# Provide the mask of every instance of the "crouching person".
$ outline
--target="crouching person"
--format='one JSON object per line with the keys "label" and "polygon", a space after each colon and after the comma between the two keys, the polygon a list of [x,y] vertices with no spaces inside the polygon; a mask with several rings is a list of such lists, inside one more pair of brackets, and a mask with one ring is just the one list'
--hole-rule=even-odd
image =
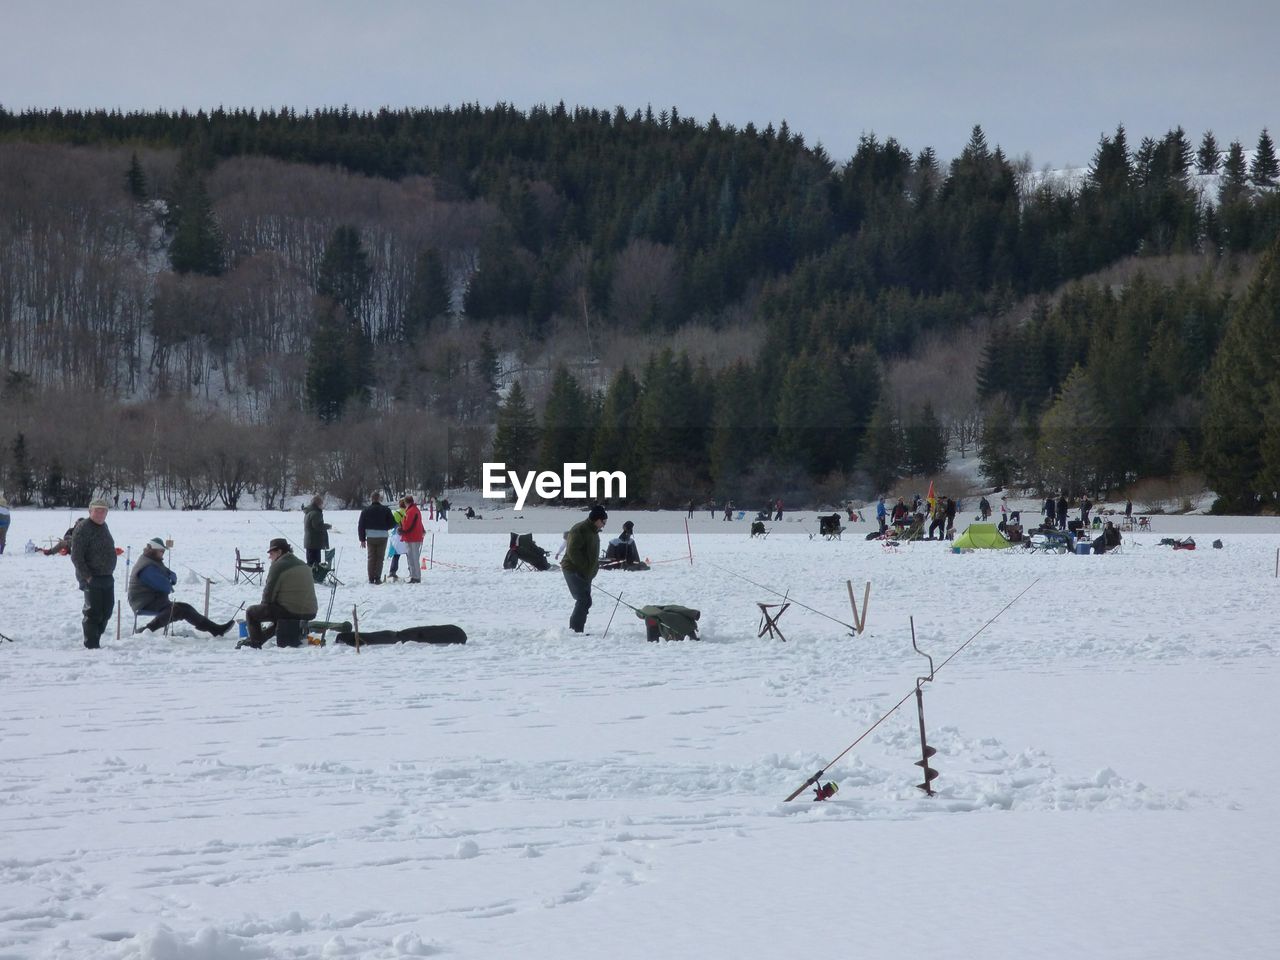
{"label": "crouching person", "polygon": [[267,553],[271,563],[267,573],[261,603],[250,606],[245,612],[249,637],[238,645],[259,649],[269,639],[275,636],[278,620],[309,620],[315,617],[318,608],[311,567],[294,554],[287,540],[276,538],[271,540]]}
{"label": "crouching person", "polygon": [[148,631],[160,630],[175,621],[188,622],[198,630],[216,637],[223,636],[235,623],[234,619],[218,624],[203,616],[187,603],[171,601],[171,595],[178,578],[164,563],[166,547],[162,539],[157,537],[150,540],[144,547],[130,574],[128,585],[128,602],[135,614],[153,614],[153,619],[143,628]]}

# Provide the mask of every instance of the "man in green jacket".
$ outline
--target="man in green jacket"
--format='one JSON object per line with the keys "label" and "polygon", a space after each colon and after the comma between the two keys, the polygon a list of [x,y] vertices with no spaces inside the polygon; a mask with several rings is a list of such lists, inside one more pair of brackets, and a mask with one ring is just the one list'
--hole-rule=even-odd
{"label": "man in green jacket", "polygon": [[586,520],[577,523],[568,532],[565,549],[561,562],[561,568],[575,605],[569,621],[570,629],[577,634],[584,631],[587,613],[592,604],[591,583],[598,571],[600,552],[599,533],[607,521],[607,513],[601,505],[595,505],[591,509]]}
{"label": "man in green jacket", "polygon": [[[315,617],[318,609],[311,567],[294,554],[288,541],[283,538],[273,538],[266,553],[271,561],[263,591],[262,602],[246,608],[246,618],[249,636],[244,645],[258,649],[276,633],[276,623],[280,620],[309,620]],[[265,629],[264,622],[271,623]]]}

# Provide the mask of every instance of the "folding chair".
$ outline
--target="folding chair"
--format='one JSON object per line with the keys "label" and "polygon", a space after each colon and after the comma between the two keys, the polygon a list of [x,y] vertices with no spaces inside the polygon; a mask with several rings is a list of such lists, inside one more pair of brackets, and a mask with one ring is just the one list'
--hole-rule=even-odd
{"label": "folding chair", "polygon": [[333,584],[342,585],[342,581],[336,577],[335,566],[336,548],[330,548],[323,551],[323,558],[321,562],[312,566],[314,582],[318,585]]}
{"label": "folding chair", "polygon": [[[785,643],[786,639],[779,627],[778,622],[783,614],[790,607],[790,602],[774,603],[756,602],[761,614],[758,637],[762,637],[768,634],[772,639],[775,635]],[[770,614],[775,609],[776,613]]]}
{"label": "folding chair", "polygon": [[261,585],[264,566],[260,558],[244,558],[237,547],[235,551],[236,562],[233,583],[238,583],[242,577],[249,585]]}

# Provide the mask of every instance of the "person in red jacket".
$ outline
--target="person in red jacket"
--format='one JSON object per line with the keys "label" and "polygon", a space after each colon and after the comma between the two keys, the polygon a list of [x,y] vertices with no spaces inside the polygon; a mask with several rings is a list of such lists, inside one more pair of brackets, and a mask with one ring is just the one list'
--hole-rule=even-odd
{"label": "person in red jacket", "polygon": [[400,538],[404,546],[410,583],[421,583],[421,550],[425,532],[420,510],[412,496],[407,496],[405,514],[400,525]]}

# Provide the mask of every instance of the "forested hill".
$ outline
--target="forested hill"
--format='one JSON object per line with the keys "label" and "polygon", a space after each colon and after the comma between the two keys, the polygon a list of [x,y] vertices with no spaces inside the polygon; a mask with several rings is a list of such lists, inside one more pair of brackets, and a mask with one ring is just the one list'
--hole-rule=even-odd
{"label": "forested hill", "polygon": [[[1131,148],[1123,128],[1101,139],[1085,180],[1067,187],[989,145],[978,127],[959,157],[944,163],[930,150],[864,136],[853,158],[838,163],[785,127],[735,128],[662,111],[567,109],[562,105],[523,112],[507,106],[391,111],[0,112],[0,358],[9,371],[6,404],[30,404],[40,392],[70,388],[129,402],[128,417],[156,398],[177,394],[258,422],[307,411],[332,428],[394,410],[426,410],[479,451],[495,418],[507,458],[635,456],[650,499],[684,489],[721,493],[759,482],[885,485],[898,475],[939,469],[937,434],[973,428],[974,416],[900,402],[884,374],[927,336],[954,336],[981,317],[1131,256],[1193,253],[1213,258],[1266,250],[1280,230],[1275,147],[1264,130],[1248,163],[1242,144],[1192,143],[1180,128]],[[1040,423],[1072,369],[1044,363],[1004,400],[1030,439],[1010,478],[1045,483],[1050,472],[1035,452]],[[1169,471],[1180,441],[1198,465],[1204,441],[1194,415],[1135,461],[1090,464],[1078,483],[1113,486],[1146,471]],[[445,464],[475,458],[424,451],[350,485],[435,485]],[[1016,338],[1002,333],[986,362],[983,397],[1001,399],[992,379]],[[657,335],[687,345],[692,330],[715,348],[649,355]],[[1230,313],[1229,297],[1202,326],[1210,356]],[[35,453],[22,437],[37,480],[71,454]],[[509,412],[511,382],[522,381],[532,409]],[[1201,397],[1204,361],[1175,386]],[[557,415],[580,424],[558,441]],[[623,344],[628,367],[609,351]]]}

